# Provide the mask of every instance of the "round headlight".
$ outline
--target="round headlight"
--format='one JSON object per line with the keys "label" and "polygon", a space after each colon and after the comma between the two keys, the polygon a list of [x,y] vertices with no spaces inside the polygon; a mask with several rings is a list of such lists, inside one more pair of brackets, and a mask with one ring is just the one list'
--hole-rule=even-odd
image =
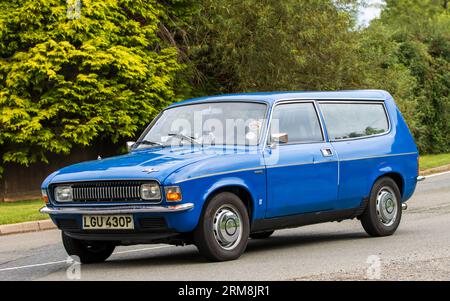
{"label": "round headlight", "polygon": [[54,192],[55,200],[58,202],[69,202],[73,201],[73,190],[71,186],[57,186],[56,188],[55,186]]}
{"label": "round headlight", "polygon": [[145,183],[147,184],[142,184],[140,188],[140,194],[142,199],[147,200],[159,200],[161,199],[161,195],[160,188],[158,183]]}

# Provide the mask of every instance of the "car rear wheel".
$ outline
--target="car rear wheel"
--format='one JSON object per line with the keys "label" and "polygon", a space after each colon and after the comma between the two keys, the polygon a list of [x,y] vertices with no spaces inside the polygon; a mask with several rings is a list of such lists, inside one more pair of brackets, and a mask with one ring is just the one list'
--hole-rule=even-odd
{"label": "car rear wheel", "polygon": [[361,217],[361,222],[363,227],[368,234],[372,236],[385,236],[392,235],[398,227],[401,219],[402,211],[400,190],[394,180],[388,177],[384,177],[376,181],[372,188],[367,207]]}
{"label": "car rear wheel", "polygon": [[237,259],[245,250],[248,241],[250,225],[247,210],[240,198],[234,194],[229,192],[224,192],[216,195],[209,201],[203,211],[199,223],[194,232],[194,237],[195,243],[201,254],[211,261],[223,261]]}
{"label": "car rear wheel", "polygon": [[114,244],[107,242],[89,242],[75,239],[62,232],[62,239],[64,247],[67,253],[72,256],[72,255],[77,256],[80,260],[80,262],[85,264],[94,263],[104,262],[113,252],[115,248]]}
{"label": "car rear wheel", "polygon": [[263,232],[259,232],[250,234],[250,238],[255,239],[265,239],[271,236],[274,232],[275,231],[265,231]]}

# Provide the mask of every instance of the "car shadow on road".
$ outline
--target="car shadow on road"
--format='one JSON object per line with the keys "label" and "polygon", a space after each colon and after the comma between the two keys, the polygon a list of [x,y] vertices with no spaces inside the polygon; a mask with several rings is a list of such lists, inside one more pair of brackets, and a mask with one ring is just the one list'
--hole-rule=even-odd
{"label": "car shadow on road", "polygon": [[254,253],[277,250],[286,249],[294,247],[299,248],[305,248],[311,245],[318,245],[332,242],[354,240],[368,238],[370,237],[364,232],[329,233],[323,232],[325,233],[301,233],[297,234],[287,233],[286,234],[282,233],[273,236],[267,239],[251,239],[246,249],[246,253]]}
{"label": "car shadow on road", "polygon": [[[296,248],[306,248],[312,245],[317,245],[326,244],[330,242],[358,240],[370,237],[364,232],[330,233],[299,233],[297,234],[280,232],[271,237],[266,239],[250,239],[245,253],[245,257],[251,256],[253,254],[271,252],[275,250],[280,253],[283,249]],[[117,267],[124,266],[128,267],[133,266],[162,266],[185,265],[196,265],[206,263],[211,263],[199,254],[198,250],[193,246],[188,246],[184,247],[176,247],[158,250],[155,255],[154,251],[149,251],[150,254],[143,252],[139,254],[127,255],[126,258],[111,258],[106,264],[106,266]],[[242,261],[246,258],[241,258]]]}

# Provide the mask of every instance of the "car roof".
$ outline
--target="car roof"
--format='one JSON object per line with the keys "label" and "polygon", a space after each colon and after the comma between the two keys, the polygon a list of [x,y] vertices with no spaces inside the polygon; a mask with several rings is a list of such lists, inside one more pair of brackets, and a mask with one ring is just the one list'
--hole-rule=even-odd
{"label": "car roof", "polygon": [[301,99],[314,100],[373,100],[385,100],[391,97],[389,93],[383,90],[344,90],[340,91],[295,91],[273,92],[261,92],[249,93],[227,94],[202,97],[189,99],[172,104],[171,107],[174,106],[196,103],[222,101],[262,101],[270,104],[282,100],[297,100]]}

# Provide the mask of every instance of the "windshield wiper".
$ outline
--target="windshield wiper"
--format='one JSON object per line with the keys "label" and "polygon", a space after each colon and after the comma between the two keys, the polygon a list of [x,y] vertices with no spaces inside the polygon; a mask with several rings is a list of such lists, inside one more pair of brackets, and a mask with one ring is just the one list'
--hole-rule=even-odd
{"label": "windshield wiper", "polygon": [[195,139],[195,138],[185,135],[181,133],[169,133],[168,136],[175,137],[186,140],[190,142],[196,144],[200,144],[198,145],[202,144]]}
{"label": "windshield wiper", "polygon": [[146,145],[153,145],[164,146],[164,144],[163,143],[147,140],[140,140],[142,141],[137,141],[135,144],[136,146],[141,144]]}

